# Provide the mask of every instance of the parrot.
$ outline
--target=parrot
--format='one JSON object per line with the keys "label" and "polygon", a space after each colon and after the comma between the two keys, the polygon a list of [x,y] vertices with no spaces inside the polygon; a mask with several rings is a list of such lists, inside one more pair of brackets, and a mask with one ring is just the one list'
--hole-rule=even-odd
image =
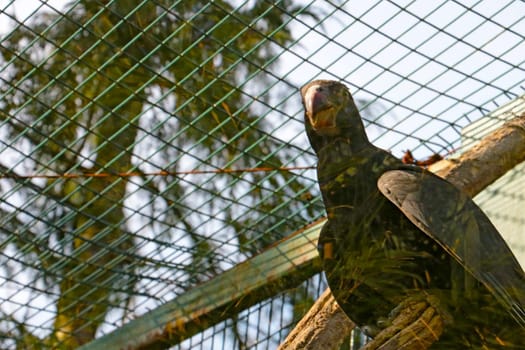
{"label": "parrot", "polygon": [[328,285],[337,302],[346,314],[364,333],[372,338],[391,323],[399,306],[406,300],[428,298],[444,318],[444,331],[430,349],[525,349],[525,274],[509,247],[486,215],[469,196],[449,182],[418,166],[404,163],[389,152],[373,145],[368,139],[360,113],[346,84],[332,80],[314,80],[301,88],[306,135],[317,157],[317,179],[325,208],[327,220],[321,230],[318,242],[319,253]]}

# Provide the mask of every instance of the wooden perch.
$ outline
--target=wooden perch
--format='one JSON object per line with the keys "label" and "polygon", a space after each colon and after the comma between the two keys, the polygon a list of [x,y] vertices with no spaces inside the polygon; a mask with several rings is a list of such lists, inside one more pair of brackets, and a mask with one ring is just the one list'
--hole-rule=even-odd
{"label": "wooden perch", "polygon": [[319,221],[299,230],[258,255],[242,263],[204,283],[195,287],[172,300],[132,320],[115,330],[82,346],[81,350],[114,350],[165,349],[186,339],[226,319],[230,318],[244,310],[287,289],[293,288],[320,271],[320,265],[316,247],[317,239],[324,220]]}
{"label": "wooden perch", "polygon": [[430,166],[429,170],[446,179],[464,191],[470,196],[473,197],[518,164],[525,160],[525,112],[521,115],[510,120],[484,138],[477,144],[457,158],[443,160]]}
{"label": "wooden perch", "polygon": [[[446,179],[470,195],[474,196],[518,164],[525,161],[525,115],[521,107],[521,115],[512,119],[484,138],[476,145],[456,158],[448,160],[442,160],[430,166],[429,170]],[[348,319],[333,297],[327,289],[281,345],[279,350],[338,349],[343,341],[349,336],[354,324]],[[393,326],[387,328],[377,336],[375,340],[365,346],[365,350],[379,349],[383,350],[392,349],[410,350],[415,349],[426,349],[434,342],[442,330],[443,322],[435,318],[436,313],[431,305],[427,304],[422,308],[411,305],[399,315],[413,320],[400,329]],[[425,323],[431,326],[420,327]]]}

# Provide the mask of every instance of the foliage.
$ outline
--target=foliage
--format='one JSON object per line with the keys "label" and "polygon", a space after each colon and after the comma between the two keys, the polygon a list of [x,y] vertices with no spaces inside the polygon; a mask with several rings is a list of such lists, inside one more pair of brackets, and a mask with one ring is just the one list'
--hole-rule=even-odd
{"label": "foliage", "polygon": [[[269,96],[264,89],[277,45],[286,45],[292,38],[286,22],[288,14],[299,10],[289,1],[282,1],[280,7],[258,2],[236,9],[227,1],[123,1],[84,1],[76,2],[61,14],[44,12],[35,14],[30,22],[3,38],[1,58],[8,68],[2,72],[1,103],[2,132],[9,138],[9,148],[27,150],[16,164],[2,162],[3,172],[82,173],[119,173],[135,171],[143,175],[133,178],[105,177],[53,178],[45,182],[36,180],[13,180],[7,185],[21,203],[3,207],[4,260],[6,272],[15,280],[16,264],[26,265],[29,278],[47,295],[56,311],[52,334],[47,334],[44,341],[48,346],[71,348],[93,338],[111,310],[118,310],[125,320],[134,295],[151,292],[141,277],[167,268],[170,289],[179,293],[249,256],[293,230],[313,215],[313,209],[296,200],[295,205],[281,204],[304,191],[303,185],[288,173],[199,175],[152,177],[145,173],[164,170],[177,171],[206,166],[216,168],[281,167],[292,159],[280,141],[267,134],[269,123],[253,111],[247,89],[262,89],[259,104],[267,104]],[[19,328],[29,343],[16,346],[34,346],[35,339],[30,330]],[[7,261],[12,249],[16,250],[19,262]],[[216,235],[229,238],[220,240],[208,234],[211,227]],[[6,313],[2,320],[12,324],[12,316]],[[177,253],[178,257],[165,260],[164,256]],[[223,247],[226,241],[236,249]]]}

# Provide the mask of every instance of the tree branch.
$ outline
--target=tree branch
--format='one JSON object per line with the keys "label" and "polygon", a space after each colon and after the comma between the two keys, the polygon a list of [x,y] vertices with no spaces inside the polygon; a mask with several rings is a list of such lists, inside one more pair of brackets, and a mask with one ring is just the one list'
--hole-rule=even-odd
{"label": "tree branch", "polygon": [[[484,138],[476,145],[457,158],[441,161],[430,166],[429,170],[446,179],[471,196],[474,196],[518,164],[525,161],[525,113],[522,113],[499,128]],[[329,291],[327,289],[281,345],[279,350],[303,349],[338,349],[345,338],[349,336],[354,324],[346,316]],[[366,350],[379,349],[383,350],[390,349],[426,349],[433,343],[442,331],[443,324],[442,320],[436,319],[435,309],[428,303],[423,307],[412,304],[401,310],[396,321],[402,322],[401,317],[408,317],[413,321],[408,326],[405,322],[402,329],[396,329],[389,327],[378,335],[375,340],[365,346]]]}

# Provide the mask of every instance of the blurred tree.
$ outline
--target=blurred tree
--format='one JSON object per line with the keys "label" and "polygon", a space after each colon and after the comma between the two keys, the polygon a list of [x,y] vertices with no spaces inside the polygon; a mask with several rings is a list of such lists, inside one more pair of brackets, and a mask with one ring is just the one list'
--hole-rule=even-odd
{"label": "blurred tree", "polygon": [[[248,108],[250,97],[242,88],[249,79],[262,88],[268,74],[264,71],[274,59],[274,44],[286,46],[292,39],[286,24],[287,14],[297,11],[291,0],[281,1],[279,7],[258,1],[235,10],[228,1],[143,1],[94,1],[80,0],[66,8],[63,14],[41,12],[4,38],[1,47],[1,59],[6,63],[2,78],[0,111],[4,130],[8,133],[10,147],[27,150],[25,162],[32,172],[61,173],[115,173],[168,169],[174,171],[184,159],[194,165],[250,167],[259,166],[280,167],[289,156],[285,150],[272,154],[280,143],[264,132],[270,127]],[[3,240],[18,251],[20,263],[33,267],[33,282],[53,300],[56,314],[52,332],[43,342],[42,347],[73,348],[92,339],[112,308],[119,308],[126,313],[137,288],[141,268],[147,264],[163,264],[140,255],[141,250],[135,232],[131,231],[125,202],[132,184],[142,187],[141,196],[149,196],[150,230],[161,235],[171,235],[182,228],[191,243],[191,259],[177,267],[185,272],[180,281],[173,281],[179,292],[220,272],[222,256],[230,254],[199,233],[200,220],[191,217],[194,207],[187,192],[193,178],[157,177],[124,178],[116,176],[48,179],[47,183],[29,180],[12,180],[10,186],[16,190],[24,205],[14,205],[16,212],[3,209]],[[238,242],[238,254],[250,255],[302,224],[305,217],[314,216],[308,206],[281,204],[304,189],[297,179],[286,173],[264,174],[252,173],[239,180],[238,175],[216,174],[200,187],[212,197],[200,211],[210,214],[213,207],[223,212],[224,232],[233,232]],[[23,323],[6,314],[2,320],[20,324],[11,327],[19,332],[18,348],[36,347],[36,338]],[[242,209],[242,205],[232,200],[242,191],[241,202],[261,203],[256,208]],[[147,139],[157,152],[148,154],[137,145]],[[13,172],[14,165],[1,161],[5,173]],[[269,95],[263,94],[259,98],[263,104]]]}

